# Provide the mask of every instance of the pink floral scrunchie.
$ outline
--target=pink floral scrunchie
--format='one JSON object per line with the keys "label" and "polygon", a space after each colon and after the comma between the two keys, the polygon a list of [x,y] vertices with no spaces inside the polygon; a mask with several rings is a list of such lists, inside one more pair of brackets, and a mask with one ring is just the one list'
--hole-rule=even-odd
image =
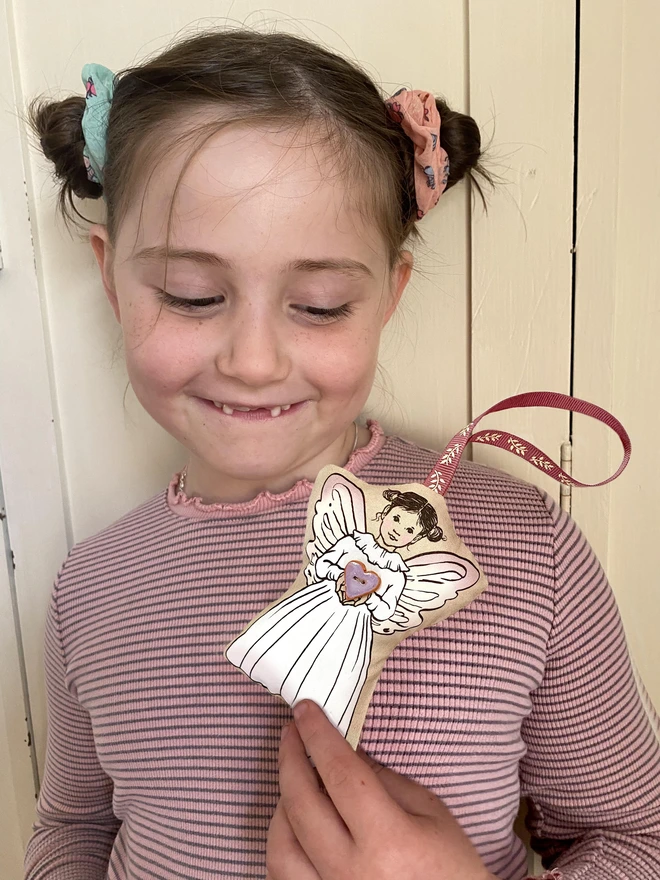
{"label": "pink floral scrunchie", "polygon": [[440,144],[440,131],[441,121],[434,96],[427,91],[401,89],[384,102],[390,118],[399,124],[414,144],[414,158],[415,194],[417,206],[417,219],[421,219],[435,205],[446,188],[449,175],[449,157]]}

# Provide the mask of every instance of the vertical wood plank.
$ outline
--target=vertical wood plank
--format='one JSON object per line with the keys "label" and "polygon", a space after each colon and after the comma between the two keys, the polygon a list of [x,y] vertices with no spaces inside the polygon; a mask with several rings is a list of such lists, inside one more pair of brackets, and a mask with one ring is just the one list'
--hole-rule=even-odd
{"label": "vertical wood plank", "polygon": [[[660,62],[656,38],[660,28],[660,7],[652,0],[629,4],[616,0],[584,0],[582,10],[582,70],[579,184],[581,211],[576,300],[576,337],[582,341],[576,350],[575,393],[590,396],[614,411],[632,435],[633,455],[629,468],[608,492],[579,497],[578,516],[594,546],[600,551],[619,603],[631,651],[653,702],[660,707],[660,644],[656,636],[660,606],[655,575],[660,473],[657,450],[660,422],[657,400],[660,383],[660,255],[657,244],[660,221],[660,171],[657,160],[657,145],[660,134]],[[617,440],[584,424],[576,435],[576,467],[587,473],[597,466],[599,474],[613,469],[621,454]]]}
{"label": "vertical wood plank", "polygon": [[[15,564],[15,576],[35,737],[32,747],[43,764],[46,739],[46,713],[43,674],[43,637],[45,618],[53,580],[67,552],[63,484],[59,464],[54,402],[51,393],[47,338],[38,283],[32,227],[28,210],[25,162],[26,145],[19,117],[22,105],[11,26],[11,4],[7,4],[8,17],[0,17],[0,193],[0,239],[2,243],[4,267],[0,273],[0,453],[8,527]],[[25,729],[25,709],[20,691],[10,690],[15,699],[6,707],[7,723]],[[9,635],[3,632],[0,636],[4,644]]]}
{"label": "vertical wood plank", "polygon": [[[441,448],[469,419],[469,241],[467,235],[469,207],[467,186],[463,182],[444,194],[437,208],[419,224],[425,242],[414,248],[416,269],[400,307],[384,333],[380,359],[381,368],[367,412],[379,418],[388,432],[401,434],[431,448]],[[403,85],[414,88],[426,88],[446,98],[452,108],[467,113],[466,9],[463,0],[452,0],[446,3],[420,6],[418,16],[412,14],[410,28],[398,29],[395,24],[399,9],[392,7],[392,18],[378,34],[380,41],[384,32],[398,43],[371,46],[378,67],[388,80],[397,75],[401,81],[393,83],[393,90]],[[387,51],[397,52],[398,58],[395,63],[388,58]],[[418,23],[424,17],[423,35],[419,30]],[[418,40],[428,41],[425,47]]]}
{"label": "vertical wood plank", "polygon": [[652,0],[624,5],[623,85],[621,110],[617,272],[617,293],[615,315],[614,406],[634,439],[636,455],[626,479],[613,484],[610,523],[609,569],[623,615],[630,644],[642,677],[656,706],[660,707],[660,642],[657,637],[657,623],[660,618],[660,601],[655,577],[660,493],[660,468],[658,464],[658,438],[660,434],[660,411],[657,404],[660,385],[660,251],[657,244],[660,227],[660,171],[657,156],[660,131],[660,58],[656,37],[660,31],[660,6]]}
{"label": "vertical wood plank", "polygon": [[9,879],[22,877],[22,856],[29,836],[34,815],[35,790],[27,736],[18,649],[15,633],[9,580],[5,559],[5,548],[0,529],[0,661],[2,672],[0,676],[0,791],[2,795],[2,806],[0,810],[0,877]]}
{"label": "vertical wood plank", "polygon": [[[612,411],[616,409],[613,396],[614,344],[614,326],[617,289],[617,262],[622,56],[623,0],[583,0],[581,10],[578,154],[574,384],[575,395],[590,400]],[[575,476],[587,482],[598,481],[614,471],[620,448],[619,440],[607,429],[588,418],[577,416],[574,423],[573,460]],[[593,491],[574,491],[573,513],[602,563],[607,568],[609,559],[610,514],[613,483]]]}
{"label": "vertical wood plank", "polygon": [[[472,413],[473,417],[503,397],[529,390],[569,391],[572,278],[573,159],[575,43],[575,5],[573,0],[559,0],[550,4],[541,0],[471,0],[469,8],[470,110],[478,120],[492,120],[486,131],[495,138],[491,169],[504,178],[490,200],[487,216],[477,207],[472,224]],[[568,416],[554,411],[529,410],[495,416],[487,425],[517,432],[558,460],[561,442],[568,439]],[[557,484],[507,453],[479,446],[473,453],[476,460],[499,467],[545,487],[554,497],[558,497]]]}

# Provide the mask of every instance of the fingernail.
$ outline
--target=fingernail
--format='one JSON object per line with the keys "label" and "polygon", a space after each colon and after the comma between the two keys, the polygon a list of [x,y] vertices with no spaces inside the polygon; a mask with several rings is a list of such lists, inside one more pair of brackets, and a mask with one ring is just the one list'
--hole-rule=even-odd
{"label": "fingernail", "polygon": [[280,744],[284,740],[289,730],[290,725],[289,724],[285,724],[282,729],[281,733]]}
{"label": "fingernail", "polygon": [[308,706],[306,701],[302,701],[294,706],[293,711],[294,718],[299,721],[304,715],[307,710]]}

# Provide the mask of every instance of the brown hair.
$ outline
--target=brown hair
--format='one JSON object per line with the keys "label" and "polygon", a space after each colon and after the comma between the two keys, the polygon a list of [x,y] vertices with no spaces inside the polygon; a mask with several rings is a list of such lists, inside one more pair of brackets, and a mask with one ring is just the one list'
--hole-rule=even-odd
{"label": "brown hair", "polygon": [[[107,224],[111,243],[115,243],[119,224],[145,173],[154,171],[158,160],[183,141],[196,143],[177,181],[177,187],[191,159],[206,141],[226,125],[244,121],[282,124],[296,128],[312,127],[331,141],[341,171],[362,184],[361,190],[388,246],[392,266],[406,240],[417,234],[413,168],[413,144],[398,125],[389,119],[381,94],[371,78],[354,63],[306,39],[284,33],[260,33],[243,29],[212,30],[183,39],[147,62],[118,72],[109,116],[103,186],[88,179],[83,157],[84,141],[81,122],[86,103],[83,94],[55,102],[38,96],[28,104],[28,121],[59,182],[59,208],[67,222],[84,217],[75,206],[73,197],[96,199],[103,195],[107,205]],[[435,99],[441,118],[441,144],[448,153],[450,164],[448,189],[467,175],[472,178],[483,201],[483,193],[473,174],[492,180],[481,164],[481,140],[478,126],[470,116],[451,110],[442,98]],[[221,108],[225,113],[208,122],[208,109]],[[195,116],[204,114],[207,121],[195,125]]]}
{"label": "brown hair", "polygon": [[402,492],[392,489],[388,489],[383,492],[383,497],[390,502],[386,509],[376,514],[376,519],[381,520],[394,509],[399,507],[408,512],[416,513],[418,517],[418,522],[422,529],[421,533],[418,539],[424,537],[433,542],[438,542],[446,539],[443,529],[439,526],[437,514],[432,504],[419,494],[412,492]]}

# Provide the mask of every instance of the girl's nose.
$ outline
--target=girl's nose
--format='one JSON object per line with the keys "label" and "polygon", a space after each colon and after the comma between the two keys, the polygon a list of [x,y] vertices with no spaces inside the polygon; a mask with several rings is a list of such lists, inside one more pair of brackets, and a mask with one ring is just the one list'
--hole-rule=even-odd
{"label": "girl's nose", "polygon": [[258,309],[247,308],[230,323],[227,336],[216,360],[218,368],[223,375],[233,378],[250,387],[257,388],[283,381],[289,374],[291,364],[276,316]]}

